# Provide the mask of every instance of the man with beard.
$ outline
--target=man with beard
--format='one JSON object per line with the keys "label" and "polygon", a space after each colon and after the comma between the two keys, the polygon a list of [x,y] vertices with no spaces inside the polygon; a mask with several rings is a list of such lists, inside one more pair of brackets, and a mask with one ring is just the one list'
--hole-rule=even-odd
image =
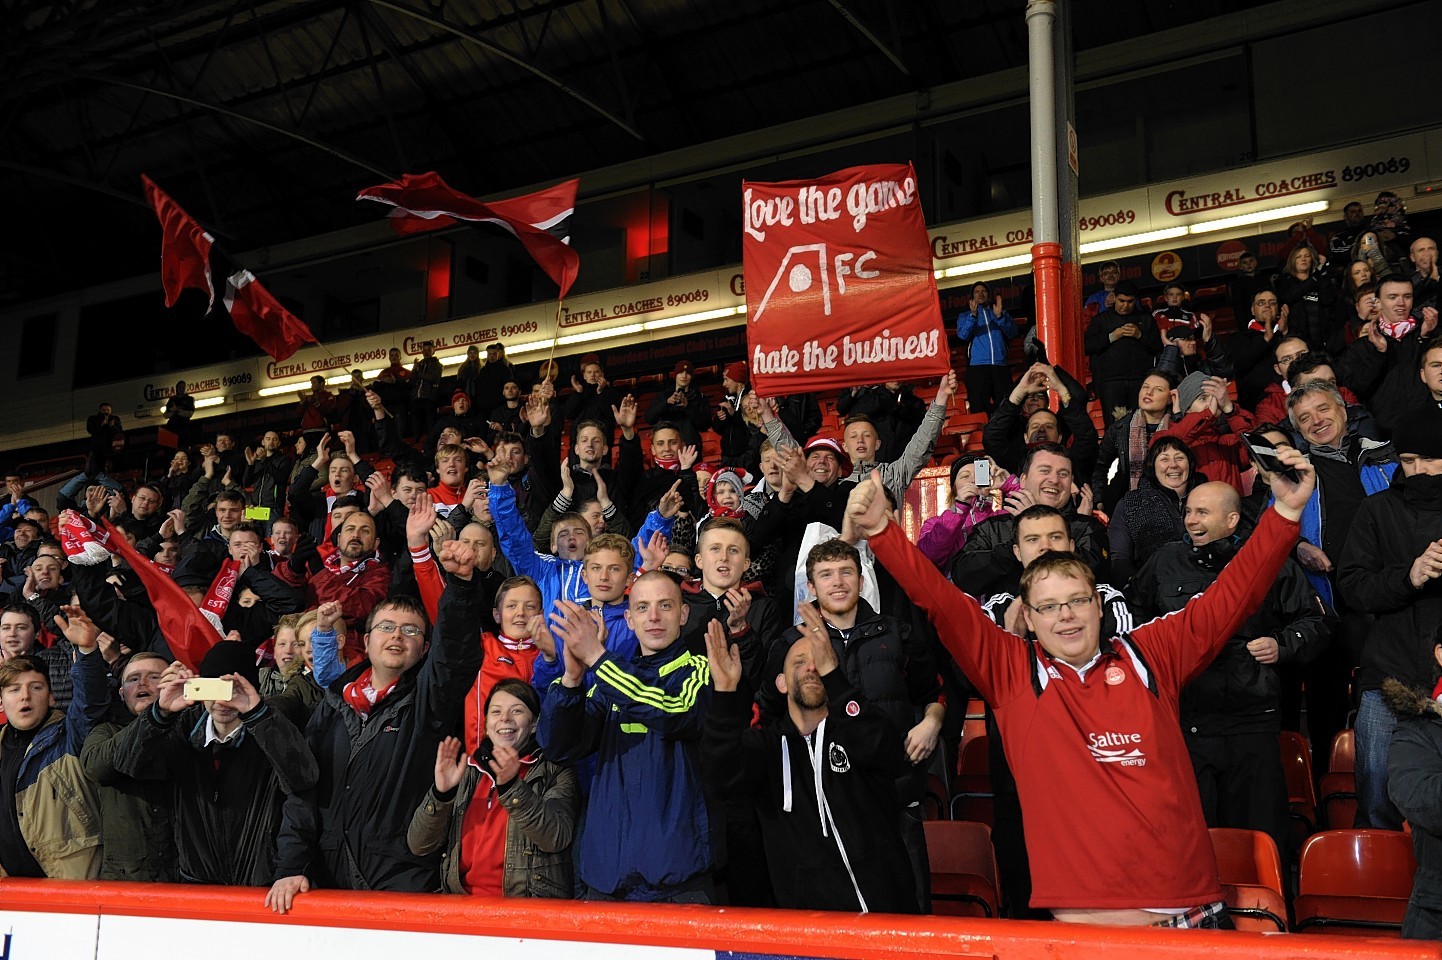
{"label": "man with beard", "polygon": [[310,610],[328,601],[340,602],[347,628],[348,653],[360,654],[360,650],[352,645],[352,638],[360,638],[363,632],[362,627],[375,606],[386,597],[390,580],[390,568],[377,552],[377,534],[375,520],[363,510],[358,510],[346,518],[340,529],[336,551],[326,555],[321,569],[308,575],[306,584],[305,607]]}
{"label": "man with beard", "polygon": [[1072,499],[1073,473],[1069,451],[1057,444],[1043,444],[1032,449],[1023,465],[1020,477],[1022,488],[1007,498],[1005,513],[991,517],[974,527],[965,545],[952,565],[952,581],[971,595],[979,597],[998,592],[1004,583],[1013,581],[1018,570],[1013,548],[1016,538],[1016,515],[1036,503],[1059,509],[1066,516],[1076,550],[1097,576],[1106,579],[1108,557],[1106,531],[1096,519],[1090,516],[1088,491],[1083,490],[1081,507],[1074,509]]}
{"label": "man with beard", "polygon": [[702,749],[707,775],[721,797],[748,802],[759,815],[771,881],[778,903],[787,908],[906,913],[917,912],[906,849],[897,828],[900,823],[896,781],[908,771],[899,732],[885,711],[864,698],[840,667],[828,626],[814,605],[801,606],[804,630],[786,649],[774,686],[786,699],[786,716],[768,727],[750,728],[752,696],[737,645],[728,646],[723,626],[713,619],[707,629],[708,656],[715,688],[705,726]]}
{"label": "man with beard", "polygon": [[[903,767],[894,786],[899,800],[896,823],[911,861],[914,895],[923,912],[930,910],[929,870],[919,802],[925,791],[925,765],[938,745],[945,713],[937,667],[928,643],[906,623],[877,611],[861,599],[861,564],[857,548],[838,538],[814,546],[806,557],[807,581],[848,684],[858,690],[865,703],[885,714],[902,737],[901,747],[911,767]],[[781,661],[801,634],[799,628],[791,627],[772,645],[764,675],[773,677],[784,669]],[[783,715],[782,694],[762,686],[760,693],[763,722]]]}

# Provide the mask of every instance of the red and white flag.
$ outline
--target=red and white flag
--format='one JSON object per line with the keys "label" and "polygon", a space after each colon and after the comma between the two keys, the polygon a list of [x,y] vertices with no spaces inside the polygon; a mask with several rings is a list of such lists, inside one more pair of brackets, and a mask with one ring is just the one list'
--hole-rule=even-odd
{"label": "red and white flag", "polygon": [[813,181],[744,182],[743,274],[746,288],[748,357],[752,384],[763,397],[832,390],[847,386],[940,377],[950,371],[950,360],[915,173],[910,163],[852,167]]}
{"label": "red and white flag", "polygon": [[287,360],[305,343],[319,343],[304,322],[283,307],[250,272],[230,261],[215,244],[212,236],[149,178],[141,175],[146,195],[160,222],[163,232],[161,270],[166,307],[174,306],[184,289],[199,289],[207,294],[209,311],[216,308],[217,277],[222,278],[221,308],[239,331],[249,337],[277,362]]}
{"label": "red and white flag", "polygon": [[560,296],[563,300],[579,272],[579,256],[570,246],[570,220],[574,211],[578,180],[572,179],[534,193],[502,200],[483,202],[453,189],[435,171],[417,175],[407,174],[396,180],[361,190],[356,199],[374,201],[392,206],[389,216],[393,228],[397,233],[406,234],[442,228],[459,220],[500,226],[517,237],[538,265],[560,288]]}

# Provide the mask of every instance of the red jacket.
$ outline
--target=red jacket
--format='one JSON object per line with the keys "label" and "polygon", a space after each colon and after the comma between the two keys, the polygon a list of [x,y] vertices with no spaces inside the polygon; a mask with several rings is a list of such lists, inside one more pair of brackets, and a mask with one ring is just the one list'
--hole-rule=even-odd
{"label": "red jacket", "polygon": [[1223,421],[1207,412],[1190,413],[1167,429],[1158,431],[1152,438],[1152,446],[1165,437],[1172,437],[1184,441],[1193,452],[1196,462],[1196,469],[1209,480],[1226,482],[1243,494],[1241,474],[1249,464],[1241,434],[1251,429],[1255,422],[1252,415],[1235,405],[1232,413]]}
{"label": "red jacket", "polygon": [[880,561],[927,614],[964,673],[992,706],[1020,795],[1033,883],[1032,907],[1110,909],[1185,908],[1222,900],[1218,871],[1178,714],[1179,691],[1205,668],[1264,598],[1297,538],[1298,525],[1268,509],[1254,533],[1209,589],[1178,611],[1135,628],[1128,637],[1103,640],[1100,657],[1081,678],[1073,668],[1051,658],[1036,641],[1024,642],[994,625],[978,604],[950,583],[894,523],[868,542]]}
{"label": "red jacket", "polygon": [[361,571],[343,573],[324,568],[308,577],[306,593],[306,607],[311,610],[325,602],[334,601],[341,603],[346,626],[345,651],[347,663],[365,656],[363,639],[367,619],[372,609],[388,596],[391,576],[389,565],[382,561],[373,560]]}
{"label": "red jacket", "polygon": [[[1256,406],[1254,415],[1256,424],[1273,423],[1290,427],[1287,408],[1288,393],[1280,383],[1271,383],[1266,386],[1261,399]],[[1351,406],[1361,403],[1355,394],[1346,387],[1338,387],[1346,405]]]}

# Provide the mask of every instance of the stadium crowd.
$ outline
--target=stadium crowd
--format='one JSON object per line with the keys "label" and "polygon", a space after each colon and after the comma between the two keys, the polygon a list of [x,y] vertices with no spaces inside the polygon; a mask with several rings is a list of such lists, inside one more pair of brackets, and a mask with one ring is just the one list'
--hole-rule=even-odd
{"label": "stadium crowd", "polygon": [[107,404],[91,418],[92,456],[50,516],[12,474],[1,506],[0,869],[4,875],[250,885],[279,913],[313,888],[686,902],[913,913],[932,909],[923,811],[930,775],[954,771],[968,698],[986,701],[1001,889],[1008,915],[1103,923],[1227,926],[1208,826],[1259,829],[1295,856],[1278,734],[1305,727],[1319,759],[1355,710],[1357,826],[1413,830],[1420,865],[1406,935],[1442,936],[1442,706],[1442,371],[1436,242],[1410,233],[1400,203],[1383,194],[1370,218],[1354,204],[1331,232],[1298,223],[1272,279],[1245,255],[1231,287],[1237,330],[1227,335],[1172,282],[1149,305],[1116,264],[1103,264],[1084,319],[1090,374],[1047,364],[1044,347],[1019,326],[987,283],[976,283],[954,328],[971,412],[986,415],[981,448],[950,458],[950,505],[908,541],[895,513],[944,434],[959,381],[850,387],[832,400],[841,432],[828,435],[817,396],[757,397],[744,362],[727,363],[709,393],[683,359],[652,397],[618,390],[594,355],[565,377],[554,361],[525,377],[493,342],[446,377],[432,350],[332,394],[321,377],[299,397],[294,431],[202,436],[182,384],[168,411],[182,443],[161,475],[119,481],[105,468],[125,427]]}

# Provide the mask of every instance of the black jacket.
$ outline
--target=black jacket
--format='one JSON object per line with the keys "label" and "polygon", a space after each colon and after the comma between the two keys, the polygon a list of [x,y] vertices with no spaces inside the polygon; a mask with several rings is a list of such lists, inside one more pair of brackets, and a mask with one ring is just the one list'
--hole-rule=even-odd
{"label": "black jacket", "polygon": [[1306,340],[1313,349],[1323,349],[1327,343],[1333,328],[1339,321],[1337,290],[1329,278],[1315,273],[1304,280],[1285,274],[1278,275],[1275,283],[1278,300],[1288,311],[1287,327],[1289,332]]}
{"label": "black jacket", "polygon": [[[818,730],[821,772],[818,779],[807,756],[810,745],[787,715],[770,727],[749,728],[752,701],[744,683],[739,691],[714,694],[702,735],[703,767],[710,785],[725,800],[750,801],[759,819],[777,904],[786,908],[904,913],[917,913],[914,878],[901,834],[896,780],[908,771],[902,736],[885,711],[862,698],[839,668],[823,677],[830,706],[824,729]],[[824,818],[816,791],[818,782],[826,805]]]}
{"label": "black jacket", "polygon": [[[866,703],[883,712],[902,737],[921,719],[925,707],[940,697],[940,680],[936,663],[929,646],[913,633],[909,625],[874,611],[864,599],[858,605],[856,621],[848,640],[834,627],[829,628],[830,638],[847,683],[858,690]],[[790,626],[771,644],[759,697],[764,721],[783,717],[786,713],[785,699],[770,681],[782,671],[786,654],[801,634],[798,627]]]}
{"label": "black jacket", "polygon": [[[1092,474],[1098,455],[1098,440],[1095,425],[1087,411],[1087,396],[1085,387],[1064,370],[1055,367],[1059,379],[1065,384],[1070,395],[1070,402],[1060,408],[1059,418],[1063,443],[1068,446],[1074,475],[1078,483],[1085,483]],[[1009,396],[1002,399],[990,416],[983,430],[984,451],[1009,472],[1019,472],[1029,450],[1024,435],[1026,425],[1020,406],[1012,402]]]}
{"label": "black jacket", "polygon": [[[318,542],[324,538],[324,526],[330,511],[324,486],[312,489],[319,475],[313,463],[301,467],[290,486],[287,498],[290,505],[290,515],[298,524],[302,532],[309,532]],[[369,492],[363,482],[375,469],[363,460],[355,464],[356,479],[359,489],[338,492],[338,495],[355,495],[361,499],[363,506],[369,502]]]}
{"label": "black jacket", "polygon": [[711,410],[705,395],[693,384],[682,391],[686,401],[684,406],[674,404],[670,401],[677,391],[673,381],[669,390],[664,387],[654,397],[645,418],[653,429],[660,423],[667,422],[675,426],[681,434],[683,444],[701,447],[701,432],[707,429],[710,422]]}
{"label": "black jacket", "polygon": [[1417,864],[1412,891],[1402,929],[1402,937],[1410,939],[1442,940],[1442,804],[1438,804],[1438,783],[1442,776],[1442,707],[1425,688],[1412,688],[1389,678],[1382,686],[1385,700],[1397,718],[1387,763],[1387,790],[1391,799],[1411,827],[1412,841]]}
{"label": "black jacket", "polygon": [[[1126,416],[1115,420],[1106,428],[1102,437],[1090,481],[1096,505],[1110,515],[1114,512],[1119,501],[1130,489],[1131,446],[1130,433],[1134,420],[1143,417],[1141,410],[1134,410]],[[1170,426],[1169,418],[1164,415],[1161,423],[1148,426],[1148,447],[1156,432]],[[1115,461],[1117,468],[1109,481],[1106,477]]]}
{"label": "black jacket", "polygon": [[679,491],[685,499],[684,509],[694,517],[704,516],[706,511],[694,470],[670,470],[654,466],[646,468],[638,435],[628,440],[623,436],[618,442],[619,450],[616,470],[617,486],[610,491],[614,501],[624,504],[633,529],[640,530],[648,513],[657,506],[659,500],[677,480],[683,481]]}
{"label": "black jacket", "polygon": [[[874,385],[853,393],[852,388],[844,388],[836,403],[837,414],[843,421],[850,415],[866,415],[873,421],[881,444],[876,459],[880,462],[892,462],[902,454],[907,442],[916,431],[926,412],[927,404],[913,393],[910,387],[903,385],[898,392],[892,393],[883,385]],[[807,442],[798,438],[799,444]]]}
{"label": "black jacket", "polygon": [[278,843],[275,878],[305,874],[314,885],[343,888],[430,892],[436,888],[440,855],[419,856],[409,853],[406,837],[411,818],[433,782],[436,751],[440,740],[454,732],[460,722],[465,698],[481,666],[482,591],[478,580],[464,581],[448,575],[429,651],[364,719],[344,700],[343,689],[369,667],[368,661],[356,665],[331,684],[307,726],[306,737],[320,770],[314,789],[288,798]]}
{"label": "black jacket", "polygon": [[301,734],[287,719],[264,703],[241,717],[242,732],[228,744],[205,746],[208,714],[199,704],[179,714],[161,717],[155,707],[141,714],[115,739],[113,763],[119,773],[142,780],[165,780],[172,783],[180,880],[197,883],[248,886],[270,886],[283,798],[309,789],[316,780],[316,763]]}
{"label": "black jacket", "polygon": [[1375,616],[1363,648],[1357,681],[1360,691],[1379,689],[1384,678],[1393,677],[1410,686],[1425,686],[1431,678],[1437,624],[1442,623],[1442,579],[1429,580],[1420,591],[1412,586],[1409,577],[1412,563],[1432,542],[1442,538],[1442,476],[1406,476],[1398,469],[1389,488],[1364,498],[1353,521],[1338,566],[1338,584],[1342,595],[1353,608]]}
{"label": "black jacket", "polygon": [[[757,689],[763,682],[762,676],[771,644],[780,636],[785,622],[776,603],[764,594],[753,591],[751,604],[747,613],[747,632],[738,637],[732,637],[729,642],[736,644],[743,663],[747,682]],[[706,631],[711,620],[720,620],[724,630],[730,613],[724,602],[713,597],[698,580],[683,585],[682,593],[689,612],[678,639],[695,655],[706,656]]]}
{"label": "black jacket", "polygon": [[119,773],[114,761],[118,735],[127,727],[113,722],[96,723],[86,740],[80,757],[86,776],[97,784],[101,818],[102,860],[99,879],[147,882],[175,882],[177,866],[172,786],[168,782],[138,779]]}
{"label": "black jacket", "polygon": [[[1015,541],[1015,518],[1008,514],[998,514],[975,526],[969,535],[965,546],[952,563],[951,580],[961,589],[975,597],[982,597],[1005,590],[1008,584],[1014,584],[1020,572],[1020,566],[1013,552]],[[1095,518],[1078,516],[1068,506],[1065,511],[1075,551],[1093,571],[1099,581],[1108,582],[1109,554],[1105,528]]]}
{"label": "black jacket", "polygon": [[[1093,318],[1084,334],[1085,351],[1091,357],[1093,378],[1098,381],[1142,379],[1154,364],[1154,359],[1162,347],[1160,336],[1152,317],[1141,310],[1139,303],[1132,313],[1122,317],[1113,310],[1103,311]],[[1128,324],[1137,324],[1142,334],[1140,338],[1122,337],[1112,343],[1109,336],[1113,331]]]}
{"label": "black jacket", "polygon": [[[1288,559],[1259,609],[1244,623],[1206,670],[1183,690],[1179,706],[1184,732],[1208,736],[1254,733],[1281,733],[1279,706],[1281,682],[1277,666],[1261,664],[1246,649],[1247,642],[1260,637],[1275,637],[1279,647],[1279,664],[1301,664],[1311,661],[1325,647],[1335,629],[1336,617],[1323,606],[1300,568]],[[1185,541],[1163,545],[1131,580],[1130,599],[1144,621],[1181,610],[1192,597],[1209,587],[1236,553],[1240,541],[1228,540],[1196,547]]]}

